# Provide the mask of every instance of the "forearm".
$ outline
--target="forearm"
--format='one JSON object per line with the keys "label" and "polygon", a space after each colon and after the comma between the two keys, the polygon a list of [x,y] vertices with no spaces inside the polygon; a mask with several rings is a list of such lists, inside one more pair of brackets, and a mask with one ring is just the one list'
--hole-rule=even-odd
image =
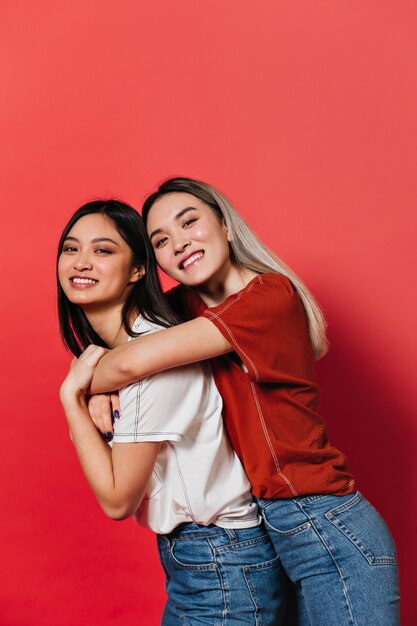
{"label": "forearm", "polygon": [[190,363],[215,357],[231,351],[232,347],[214,325],[205,318],[198,318],[178,326],[144,336],[119,346],[102,357],[97,366],[89,388],[92,394],[110,391],[142,379],[155,373]]}
{"label": "forearm", "polygon": [[[148,375],[145,368],[145,360],[140,358],[140,347],[135,344],[141,340],[135,340],[135,342],[128,342],[109,351],[101,360],[96,369],[92,380],[90,384],[89,393],[95,394],[117,390],[126,385],[142,379]],[[132,351],[133,343],[135,345]]]}
{"label": "forearm", "polygon": [[145,491],[146,483],[144,480],[143,489],[134,494],[134,499],[128,494],[118,480],[117,469],[113,466],[112,450],[104,441],[89,417],[84,398],[79,397],[63,400],[64,408],[71,436],[84,474],[101,507],[106,514],[114,519],[123,519],[133,513],[139,506]]}

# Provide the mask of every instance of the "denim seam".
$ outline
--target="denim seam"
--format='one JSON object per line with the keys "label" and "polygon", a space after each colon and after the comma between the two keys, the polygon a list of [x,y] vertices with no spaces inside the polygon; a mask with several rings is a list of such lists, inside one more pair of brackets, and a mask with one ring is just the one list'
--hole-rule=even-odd
{"label": "denim seam", "polygon": [[204,535],[196,533],[191,534],[191,533],[185,537],[183,536],[176,537],[174,534],[166,536],[169,541],[169,537],[172,541],[178,542],[187,541],[193,541],[197,539],[209,539],[215,537],[225,536],[226,533],[222,532],[217,532],[219,533],[206,534]]}
{"label": "denim seam", "polygon": [[247,576],[248,573],[250,573],[248,566],[244,566],[243,569],[244,578],[249,591],[249,593],[253,602],[255,609],[254,615],[255,619],[255,626],[262,626],[262,619],[260,615],[259,607],[259,603],[255,591],[255,589],[251,582],[250,577]]}
{"label": "denim seam", "polygon": [[294,536],[299,534],[311,528],[311,524],[310,522],[306,522],[299,526],[294,528],[287,531],[283,531],[275,527],[264,517],[264,520],[267,526],[268,526],[275,532],[282,536]]}
{"label": "denim seam", "polygon": [[363,555],[371,566],[384,565],[397,565],[397,561],[395,557],[388,555],[374,556],[362,542],[337,516],[341,513],[349,509],[359,503],[363,498],[362,493],[358,492],[351,499],[339,507],[331,510],[326,513],[325,516],[330,523],[347,537],[358,549]]}
{"label": "denim seam", "polygon": [[341,513],[342,512],[350,508],[360,502],[363,498],[361,493],[357,491],[357,492],[353,494],[351,499],[344,503],[344,504],[337,507],[328,511],[325,515],[328,519],[335,514]]}
{"label": "denim seam", "polygon": [[261,571],[270,568],[272,568],[280,564],[280,558],[281,557],[277,556],[272,559],[264,562],[255,564],[247,565],[244,566],[244,571],[246,572],[250,572]]}
{"label": "denim seam", "polygon": [[265,533],[265,535],[259,538],[244,541],[240,541],[235,543],[231,543],[220,546],[215,547],[216,552],[221,553],[228,550],[232,550],[234,551],[247,548],[248,547],[262,544],[268,542],[268,537]]}
{"label": "denim seam", "polygon": [[216,555],[214,551],[214,555],[216,566],[216,570],[219,577],[223,596],[222,624],[222,626],[225,626],[229,609],[229,603],[227,585],[227,577],[225,580],[222,571],[222,565],[217,562]]}
{"label": "denim seam", "polygon": [[173,560],[177,566],[185,570],[200,571],[211,571],[219,569],[215,560],[211,563],[201,564],[187,564],[180,561],[175,557],[174,552],[175,540],[170,547],[170,553]]}
{"label": "denim seam", "polygon": [[325,548],[333,562],[339,574],[339,578],[342,584],[343,594],[345,598],[347,605],[352,626],[356,626],[355,621],[352,610],[352,607],[349,600],[349,594],[348,587],[344,578],[342,569],[339,565],[336,558],[328,544],[328,540],[325,536],[325,534],[320,527],[315,525],[313,519],[304,509],[303,505],[299,502],[299,507],[309,520],[311,524],[311,527]]}
{"label": "denim seam", "polygon": [[361,553],[371,566],[386,565],[393,566],[397,566],[396,558],[388,555],[376,556],[372,554],[360,540],[360,539],[353,534],[352,531],[339,520],[334,521],[332,518],[326,516],[329,522],[344,535],[345,535],[352,544],[356,546]]}
{"label": "denim seam", "polygon": [[264,498],[260,498],[256,497],[256,500],[261,509],[266,509],[274,503],[279,498],[267,498],[269,499]]}
{"label": "denim seam", "polygon": [[300,497],[296,499],[292,499],[292,501],[296,504],[306,504],[328,497],[329,495],[331,496],[334,494],[312,494],[310,495],[304,496],[300,496]]}
{"label": "denim seam", "polygon": [[[307,504],[325,498],[329,496],[333,496],[336,494],[328,493],[321,494],[315,494],[303,496],[298,496],[291,498],[272,498],[254,497],[262,509],[266,509],[277,501],[290,501],[296,504],[302,503]],[[348,506],[350,501],[341,506],[343,507]],[[353,492],[354,497],[355,495],[360,492]],[[350,495],[348,494],[341,494],[344,495]],[[362,498],[361,494],[358,495]]]}

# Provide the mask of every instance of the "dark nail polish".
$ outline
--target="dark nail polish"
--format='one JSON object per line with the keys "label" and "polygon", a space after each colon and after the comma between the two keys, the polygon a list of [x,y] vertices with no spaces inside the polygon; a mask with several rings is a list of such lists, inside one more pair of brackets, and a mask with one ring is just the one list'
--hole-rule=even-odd
{"label": "dark nail polish", "polygon": [[106,432],[105,434],[105,438],[109,441],[111,441],[113,438],[113,434],[110,432]]}
{"label": "dark nail polish", "polygon": [[115,419],[119,419],[120,417],[119,411],[118,410],[114,410],[113,414],[114,418]]}

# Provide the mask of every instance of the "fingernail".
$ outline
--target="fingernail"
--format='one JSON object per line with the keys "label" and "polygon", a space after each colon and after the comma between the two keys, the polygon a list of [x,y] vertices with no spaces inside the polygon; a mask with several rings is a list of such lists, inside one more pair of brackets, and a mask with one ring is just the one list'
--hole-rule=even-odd
{"label": "fingernail", "polygon": [[113,434],[111,432],[107,432],[106,431],[105,436],[108,441],[111,441],[113,438]]}
{"label": "fingernail", "polygon": [[113,415],[114,419],[119,419],[120,417],[120,415],[118,410],[114,410]]}

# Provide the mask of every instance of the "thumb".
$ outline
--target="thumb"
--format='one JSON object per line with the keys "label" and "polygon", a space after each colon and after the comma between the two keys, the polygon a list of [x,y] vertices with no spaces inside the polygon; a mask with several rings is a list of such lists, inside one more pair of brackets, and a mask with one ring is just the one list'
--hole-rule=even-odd
{"label": "thumb", "polygon": [[107,352],[105,348],[91,344],[86,348],[80,356],[79,359],[87,362],[91,365],[95,366],[98,362]]}

